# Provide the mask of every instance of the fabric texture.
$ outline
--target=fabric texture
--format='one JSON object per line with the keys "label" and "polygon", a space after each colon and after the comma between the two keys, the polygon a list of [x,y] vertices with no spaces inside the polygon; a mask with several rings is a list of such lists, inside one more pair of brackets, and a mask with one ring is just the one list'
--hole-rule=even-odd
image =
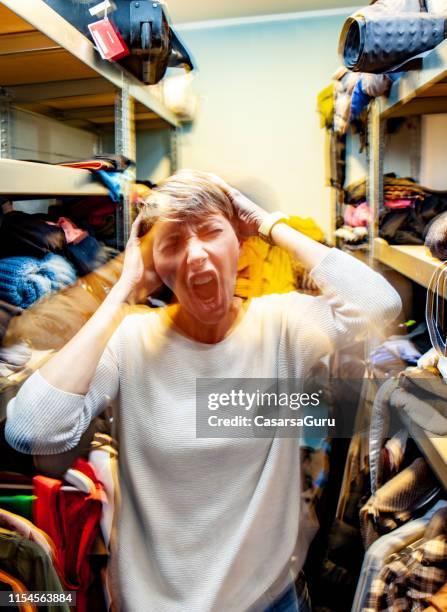
{"label": "fabric texture", "polygon": [[368,226],[371,219],[371,212],[369,206],[366,202],[364,202],[354,207],[355,206],[350,205],[346,205],[344,212],[344,220],[345,224],[354,227]]}
{"label": "fabric texture", "polygon": [[369,447],[371,479],[371,491],[374,495],[382,480],[380,457],[384,441],[389,436],[392,417],[400,411],[406,414],[417,424],[430,434],[440,436],[447,435],[447,410],[446,406],[447,388],[444,382],[439,376],[428,371],[413,367],[407,367],[398,378],[391,378],[382,384],[375,396],[371,418],[369,441]]}
{"label": "fabric texture", "polygon": [[20,308],[26,308],[43,297],[49,294],[75,282],[77,277],[73,266],[65,259],[59,255],[49,254],[41,259],[26,257],[11,257],[0,259],[0,298]]}
{"label": "fabric texture", "polygon": [[120,481],[122,498],[118,532],[118,553],[114,570],[123,610],[137,612],[144,608],[161,612],[207,612],[261,610],[283,590],[303,564],[309,542],[310,522],[301,499],[299,452],[299,431],[296,438],[197,438],[196,433],[196,378],[265,378],[302,380],[319,358],[395,318],[401,307],[399,295],[380,275],[352,257],[334,248],[310,274],[323,293],[317,297],[293,293],[252,299],[239,325],[220,343],[208,345],[184,337],[171,326],[163,309],[127,315],[107,346],[86,397],[54,389],[37,371],[23,386],[8,407],[6,435],[10,444],[26,453],[49,454],[63,452],[75,446],[91,420],[117,395],[119,402]]}
{"label": "fabric texture", "polygon": [[445,584],[447,576],[447,542],[444,535],[423,542],[420,548],[399,554],[396,559],[387,564],[373,582],[366,601],[364,612],[421,612],[425,609],[430,598]]}
{"label": "fabric texture", "polygon": [[418,458],[408,467],[403,470],[382,486],[360,511],[360,520],[363,540],[366,549],[383,534],[393,530],[400,525],[406,522],[429,506],[439,493],[439,485],[429,466],[423,458]]}
{"label": "fabric texture", "polygon": [[423,537],[426,528],[431,518],[439,509],[447,507],[447,501],[439,501],[422,517],[411,521],[389,533],[384,535],[374,542],[366,551],[355,596],[352,607],[352,612],[358,612],[364,610],[366,606],[366,602],[373,580],[377,577],[384,566],[388,557],[393,553],[398,552],[407,546]]}
{"label": "fabric texture", "polygon": [[38,475],[33,478],[34,491],[36,495],[36,499],[33,510],[34,523],[53,539],[57,553],[57,564],[67,590],[77,590],[77,612],[87,612],[87,592],[92,580],[91,568],[89,563],[88,556],[92,549],[93,544],[98,534],[102,503],[102,487],[96,477],[93,469],[85,460],[77,459],[73,466],[85,474],[93,483],[94,490],[88,494],[77,491],[62,490],[63,481]]}
{"label": "fabric texture", "polygon": [[[38,544],[8,530],[0,528],[0,568],[15,577],[26,586],[29,591],[53,591],[59,593],[63,591],[61,583],[51,560]],[[38,608],[43,612],[69,612],[69,607],[65,604],[49,604]]]}

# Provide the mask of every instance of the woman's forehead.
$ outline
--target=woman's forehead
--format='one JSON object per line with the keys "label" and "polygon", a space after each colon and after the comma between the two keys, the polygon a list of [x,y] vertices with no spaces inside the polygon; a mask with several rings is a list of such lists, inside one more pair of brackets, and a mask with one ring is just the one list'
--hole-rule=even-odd
{"label": "woman's forehead", "polygon": [[159,219],[154,225],[154,231],[159,238],[172,233],[175,232],[185,233],[191,231],[191,229],[196,229],[213,221],[225,221],[229,222],[223,214],[217,212],[215,213],[210,213],[195,217],[194,216],[187,220],[174,218],[170,219]]}

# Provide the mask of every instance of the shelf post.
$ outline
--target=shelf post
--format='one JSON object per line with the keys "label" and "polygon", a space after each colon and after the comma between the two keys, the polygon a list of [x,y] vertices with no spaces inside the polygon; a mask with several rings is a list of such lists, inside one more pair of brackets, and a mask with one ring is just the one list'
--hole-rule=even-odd
{"label": "shelf post", "polygon": [[[375,239],[378,235],[379,221],[379,212],[383,203],[383,176],[384,166],[385,144],[384,140],[385,134],[385,122],[381,116],[381,102],[379,97],[371,102],[368,113],[368,132],[367,155],[368,166],[367,185],[367,199],[370,209],[370,222],[368,226],[368,240],[369,244],[368,253],[368,263],[371,268],[376,269],[375,250]],[[365,362],[369,371],[371,367],[370,356],[379,341],[374,330],[369,330],[365,342]]]}
{"label": "shelf post", "polygon": [[379,213],[380,209],[383,204],[383,178],[385,146],[384,140],[385,134],[385,122],[381,117],[381,111],[380,98],[377,98],[371,103],[368,115],[368,145],[367,149],[368,163],[367,197],[371,213],[371,221],[369,225],[369,265],[374,268],[375,261],[374,252],[374,240],[378,236],[379,218]]}
{"label": "shelf post", "polygon": [[[136,135],[134,109],[135,105],[134,98],[130,95],[127,81],[123,77],[123,84],[121,89],[117,92],[115,100],[115,150],[117,154],[121,154],[136,162]],[[127,184],[123,194],[122,202],[119,206],[117,217],[116,227],[117,247],[120,249],[124,248],[130,233],[131,223],[132,225],[131,210],[130,191],[131,183],[136,179],[136,168],[127,169],[128,179]]]}
{"label": "shelf post", "polygon": [[171,127],[169,135],[169,150],[170,174],[174,174],[178,170],[179,166],[179,148],[178,144],[179,138],[179,129],[175,127]]}
{"label": "shelf post", "polygon": [[11,113],[10,102],[7,96],[3,96],[0,92],[0,158],[11,158]]}

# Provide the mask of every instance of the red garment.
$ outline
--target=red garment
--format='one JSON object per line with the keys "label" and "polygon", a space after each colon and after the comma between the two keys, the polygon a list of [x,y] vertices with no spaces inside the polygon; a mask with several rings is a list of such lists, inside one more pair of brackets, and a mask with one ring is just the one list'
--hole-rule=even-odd
{"label": "red garment", "polygon": [[76,611],[81,612],[87,612],[87,592],[92,580],[92,573],[88,556],[98,535],[104,491],[101,484],[97,479],[93,469],[89,463],[82,459],[77,459],[73,467],[88,476],[95,483],[96,491],[90,495],[79,491],[65,491],[61,489],[63,481],[38,475],[33,478],[34,494],[38,497],[33,506],[34,523],[52,538],[56,547],[56,564],[63,582],[67,590],[77,590],[77,600]]}
{"label": "red garment", "polygon": [[105,219],[109,216],[114,216],[116,209],[116,205],[112,202],[108,196],[99,196],[95,197],[89,197],[83,198],[69,205],[69,217],[75,220],[86,220],[91,227],[96,228],[100,228],[105,224]]}
{"label": "red garment", "polygon": [[84,169],[93,170],[115,170],[115,165],[113,162],[105,160],[100,160],[92,159],[94,160],[89,160],[77,161],[60,163],[57,165],[68,167]]}

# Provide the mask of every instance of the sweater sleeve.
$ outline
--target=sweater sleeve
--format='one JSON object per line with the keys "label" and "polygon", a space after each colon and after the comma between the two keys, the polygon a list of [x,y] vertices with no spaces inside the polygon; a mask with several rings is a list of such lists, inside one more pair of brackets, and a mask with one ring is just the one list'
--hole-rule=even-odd
{"label": "sweater sleeve", "polygon": [[24,453],[45,455],[63,453],[75,447],[93,418],[102,412],[117,394],[119,385],[118,364],[115,352],[109,342],[101,358],[88,392],[85,396],[63,391],[53,386],[37,371],[23,384],[18,393],[8,404],[5,436],[8,443],[17,450]]}
{"label": "sweater sleeve", "polygon": [[[309,358],[315,360],[367,335],[368,332],[382,331],[385,326],[397,317],[401,309],[401,299],[393,287],[378,273],[352,256],[333,247],[326,256],[310,273],[323,294],[315,297],[297,295],[296,304],[300,303],[300,308],[294,308],[293,301],[289,303],[288,314],[288,325],[289,333],[297,332],[309,348]],[[304,313],[299,298],[306,297],[308,301]]]}

